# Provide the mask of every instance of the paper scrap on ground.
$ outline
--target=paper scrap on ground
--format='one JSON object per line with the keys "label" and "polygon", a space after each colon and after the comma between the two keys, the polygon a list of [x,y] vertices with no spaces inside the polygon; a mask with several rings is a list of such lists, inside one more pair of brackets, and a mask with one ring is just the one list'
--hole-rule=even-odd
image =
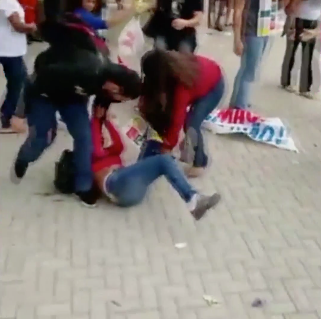
{"label": "paper scrap on ground", "polygon": [[298,152],[298,151],[293,140],[290,136],[289,131],[279,118],[264,118],[247,110],[235,109],[216,110],[210,114],[203,123],[203,127],[217,134],[224,134],[243,133],[253,140],[259,142],[266,143],[282,149]]}
{"label": "paper scrap on ground", "polygon": [[187,244],[185,243],[176,243],[175,246],[178,250],[179,249],[186,248],[187,246]]}
{"label": "paper scrap on ground", "polygon": [[219,302],[211,296],[209,295],[203,295],[203,298],[206,302],[208,306],[216,305],[220,303]]}

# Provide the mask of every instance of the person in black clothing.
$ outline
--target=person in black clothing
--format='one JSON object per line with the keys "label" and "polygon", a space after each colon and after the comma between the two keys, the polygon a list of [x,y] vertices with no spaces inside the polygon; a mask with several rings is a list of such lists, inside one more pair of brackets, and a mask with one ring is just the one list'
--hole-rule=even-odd
{"label": "person in black clothing", "polygon": [[196,33],[195,27],[198,26],[202,18],[203,4],[203,0],[157,0],[156,8],[154,13],[143,29],[146,36],[151,37],[154,39],[156,47],[170,50],[194,52],[197,46]]}
{"label": "person in black clothing", "polygon": [[[17,109],[16,118],[26,116],[29,128],[29,134],[19,151],[11,171],[11,178],[14,183],[19,183],[26,173],[29,164],[39,159],[42,154],[53,142],[56,136],[57,129],[56,112],[58,111],[66,125],[69,132],[73,138],[74,150],[75,180],[75,193],[86,206],[94,206],[97,200],[96,193],[93,187],[93,179],[91,167],[92,141],[87,105],[89,96],[96,95],[105,97],[105,103],[127,99],[133,99],[139,97],[141,81],[139,76],[136,72],[125,67],[111,62],[108,57],[103,55],[92,47],[85,41],[79,41],[76,47],[75,36],[70,42],[69,47],[66,42],[62,47],[57,44],[52,45],[45,51],[39,54],[35,61],[34,73],[25,88],[23,96]],[[79,35],[83,39],[83,35]]]}

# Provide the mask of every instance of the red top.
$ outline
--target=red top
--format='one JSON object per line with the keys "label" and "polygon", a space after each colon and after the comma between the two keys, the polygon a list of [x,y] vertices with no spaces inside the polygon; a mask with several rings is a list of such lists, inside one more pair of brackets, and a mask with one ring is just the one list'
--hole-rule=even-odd
{"label": "red top", "polygon": [[[111,121],[106,120],[102,121],[101,119],[97,118],[93,118],[91,122],[91,128],[93,143],[92,168],[93,172],[97,172],[105,168],[113,166],[122,166],[122,161],[120,156],[124,150],[124,146],[122,140],[118,131]],[[110,135],[111,141],[111,145],[104,149],[104,138],[102,132],[103,124],[108,131]]]}
{"label": "red top", "polygon": [[198,62],[200,67],[199,74],[195,85],[191,88],[186,88],[183,84],[179,84],[176,90],[174,98],[174,103],[172,116],[171,125],[164,139],[164,147],[168,149],[174,148],[178,142],[180,132],[185,122],[186,114],[187,107],[194,103],[198,99],[207,95],[220,80],[222,76],[221,67],[214,61],[205,57],[200,56],[196,56]]}

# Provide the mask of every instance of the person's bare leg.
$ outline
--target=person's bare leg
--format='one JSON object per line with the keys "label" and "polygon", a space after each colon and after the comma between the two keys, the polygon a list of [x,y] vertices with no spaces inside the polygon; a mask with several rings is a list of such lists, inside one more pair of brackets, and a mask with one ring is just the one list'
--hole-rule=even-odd
{"label": "person's bare leg", "polygon": [[231,21],[231,15],[233,8],[234,0],[227,0],[227,10],[226,15],[225,26],[230,26],[233,24],[229,21]]}
{"label": "person's bare leg", "polygon": [[218,0],[219,2],[219,8],[216,21],[215,24],[215,29],[218,31],[223,31],[223,27],[221,23],[221,19],[223,15],[226,4],[226,0]]}
{"label": "person's bare leg", "polygon": [[122,0],[116,0],[117,8],[117,10],[123,10],[123,5]]}

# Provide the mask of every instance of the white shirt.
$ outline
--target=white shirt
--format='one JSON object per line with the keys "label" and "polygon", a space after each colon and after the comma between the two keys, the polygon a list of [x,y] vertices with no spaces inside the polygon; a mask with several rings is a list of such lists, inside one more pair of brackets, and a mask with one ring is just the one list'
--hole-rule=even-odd
{"label": "white shirt", "polygon": [[312,21],[319,20],[319,19],[321,15],[321,0],[304,0],[300,2],[298,10],[296,16],[297,17],[301,19],[308,20]]}
{"label": "white shirt", "polygon": [[17,0],[0,0],[0,57],[13,57],[24,56],[27,51],[27,41],[26,34],[15,31],[8,19],[13,13],[17,13],[23,23],[25,20],[25,14],[23,9]]}

